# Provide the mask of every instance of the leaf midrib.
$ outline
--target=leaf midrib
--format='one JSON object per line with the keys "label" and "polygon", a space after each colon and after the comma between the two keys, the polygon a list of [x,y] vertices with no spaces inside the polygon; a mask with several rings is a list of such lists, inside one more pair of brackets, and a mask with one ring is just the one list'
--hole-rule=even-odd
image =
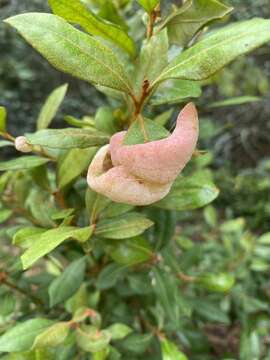
{"label": "leaf midrib", "polygon": [[[198,53],[187,58],[187,59],[164,72],[153,82],[152,87],[153,87],[160,81],[161,81],[164,76],[165,75],[170,72],[177,68],[177,67],[182,66],[190,61],[192,61],[192,59],[197,57],[203,53],[205,53],[216,48],[220,46],[220,43],[219,43],[217,44],[216,44],[207,48],[207,49],[202,50]],[[222,45],[232,42],[234,40],[240,39],[242,37],[252,35],[255,33],[253,32],[258,32],[258,30],[253,30],[252,32],[248,32],[244,34],[239,35],[222,42]],[[211,36],[215,36],[214,34]]]}
{"label": "leaf midrib", "polygon": [[[89,57],[95,60],[95,61],[103,66],[115,75],[125,87],[125,88],[129,90],[130,93],[132,93],[132,90],[129,84],[125,82],[123,78],[116,72],[105,63],[104,63],[97,58],[90,54],[75,43],[57,32],[47,27],[47,31],[50,32],[71,45],[79,50],[85,56]],[[112,56],[115,57],[114,53],[108,48],[103,45],[102,46],[107,50],[105,51],[111,52]],[[87,35],[72,27],[74,31],[78,31],[79,32],[85,36],[89,36]],[[53,16],[55,16],[61,20],[63,20],[63,19],[56,15]],[[98,84],[98,82],[91,80],[91,82]],[[123,66],[119,63],[117,64],[121,67]],[[28,36],[22,35],[26,38]],[[72,26],[68,24],[67,22],[67,25]],[[94,39],[89,38],[92,40]],[[32,45],[35,47],[37,46]],[[119,90],[122,91],[124,90]]]}

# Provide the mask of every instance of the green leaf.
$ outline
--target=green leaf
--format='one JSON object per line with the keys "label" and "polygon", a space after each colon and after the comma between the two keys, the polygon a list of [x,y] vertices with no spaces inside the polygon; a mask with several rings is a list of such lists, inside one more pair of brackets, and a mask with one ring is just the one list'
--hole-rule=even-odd
{"label": "green leaf", "polygon": [[0,209],[0,224],[5,222],[6,221],[10,218],[12,214],[12,210],[8,209]]}
{"label": "green leaf", "polygon": [[0,148],[7,146],[13,146],[15,145],[11,142],[6,140],[0,140]]}
{"label": "green leaf", "polygon": [[208,273],[210,274],[205,274],[200,276],[196,278],[196,282],[205,288],[210,291],[221,293],[227,292],[231,290],[235,283],[235,279],[233,275],[228,273],[218,273],[220,274]]}
{"label": "green leaf", "polygon": [[118,203],[111,202],[107,207],[100,212],[100,216],[99,217],[104,219],[106,218],[110,218],[125,214],[126,213],[134,209],[134,206],[126,204]]}
{"label": "green leaf", "polygon": [[98,148],[93,148],[79,149],[71,149],[63,158],[59,160],[58,165],[58,170],[57,174],[58,184],[59,189],[61,189],[72,182],[78,177],[86,170],[90,163]]}
{"label": "green leaf", "polygon": [[37,156],[21,156],[21,157],[14,159],[0,162],[0,171],[20,170],[29,169],[40,166],[50,161],[49,159]]}
{"label": "green leaf", "polygon": [[110,334],[112,340],[120,340],[124,338],[130,334],[133,330],[128,326],[124,324],[120,323],[116,323],[110,326],[106,329]]}
{"label": "green leaf", "polygon": [[38,239],[29,249],[27,249],[21,257],[22,264],[24,269],[28,268],[35,262],[42,257],[50,252],[54,249],[64,241],[71,238],[75,239],[81,242],[87,241],[91,236],[93,232],[93,227],[91,226],[83,228],[71,227],[72,226],[63,227],[65,226],[49,230],[40,235],[37,235]]}
{"label": "green leaf", "polygon": [[100,220],[96,226],[95,235],[106,238],[111,239],[123,239],[133,237],[142,234],[145,230],[153,225],[153,222],[145,217],[144,215],[137,213],[133,212],[122,215],[117,218],[115,218]]}
{"label": "green leaf", "polygon": [[159,3],[161,1],[159,0],[137,0],[138,3],[149,13],[151,13]]}
{"label": "green leaf", "polygon": [[212,206],[210,205],[206,207],[203,212],[204,218],[206,222],[210,227],[215,228],[217,225],[218,219],[218,215],[216,209]]}
{"label": "green leaf", "polygon": [[36,337],[52,324],[52,321],[46,319],[36,318],[37,319],[32,319],[16,325],[9,330],[0,337],[0,352],[14,352],[25,351],[30,350],[34,341]]}
{"label": "green leaf", "polygon": [[154,268],[154,281],[153,286],[154,292],[166,315],[169,321],[168,326],[172,327],[176,329],[179,327],[179,323],[180,315],[185,315],[190,316],[190,308],[186,304],[184,300],[179,291],[179,283],[177,279],[171,274],[173,273],[168,273],[157,268]]}
{"label": "green leaf", "polygon": [[169,38],[171,43],[177,44],[183,47],[187,45],[192,38],[194,37],[196,33],[210,22],[214,20],[217,20],[222,18],[234,9],[225,5],[216,0],[187,0],[182,7],[172,13],[165,21],[163,25],[167,27],[168,31]]}
{"label": "green leaf", "polygon": [[36,227],[25,227],[18,230],[13,237],[13,244],[25,248],[29,248],[33,243],[33,242],[37,241],[37,236],[35,235],[39,234],[39,235],[47,231],[47,229]]}
{"label": "green leaf", "polygon": [[106,197],[102,195],[97,193],[88,187],[85,194],[85,200],[87,213],[92,220],[92,218],[93,217],[95,219],[100,216],[99,215],[111,202],[111,200]]}
{"label": "green leaf", "polygon": [[136,69],[136,81],[138,89],[138,92],[140,92],[144,81],[151,83],[157,78],[163,69],[167,66],[168,62],[168,49],[169,45],[168,42],[168,38],[166,28],[157,34],[152,36],[150,40],[145,40],[140,55],[139,64]]}
{"label": "green leaf", "polygon": [[5,132],[6,130],[6,124],[7,112],[5,107],[1,106],[0,107],[0,132]]}
{"label": "green leaf", "polygon": [[210,34],[193,46],[176,57],[164,70],[151,86],[153,86],[164,80],[175,78],[190,80],[202,80],[208,78],[240,55],[242,55],[262,45],[270,40],[270,20],[256,18],[251,20],[240,22],[226,26]]}
{"label": "green leaf", "polygon": [[76,293],[76,292],[80,287],[83,281],[85,272],[86,265],[86,261],[85,257],[81,257],[81,258],[70,263],[68,267],[64,270],[62,274],[54,280],[52,282],[49,287],[49,291],[50,305],[52,307],[66,300]]}
{"label": "green leaf", "polygon": [[1,317],[5,317],[13,313],[15,309],[16,305],[16,299],[13,294],[8,292],[9,293],[1,294],[0,303],[0,315]]}
{"label": "green leaf", "polygon": [[105,330],[101,330],[101,331],[94,327],[90,326],[86,327],[82,331],[79,327],[76,331],[76,338],[78,346],[84,351],[93,353],[101,351],[105,349],[109,343],[111,339],[110,334],[109,332]]}
{"label": "green leaf", "polygon": [[167,81],[159,87],[158,91],[156,92],[151,100],[151,105],[155,106],[165,104],[175,104],[183,102],[186,98],[196,98],[201,96],[202,91],[199,83],[194,81],[182,80],[171,80]]}
{"label": "green leaf", "polygon": [[15,16],[4,21],[19,31],[22,36],[56,68],[79,78],[95,84],[102,85],[122,91],[130,93],[131,89],[128,77],[124,69],[111,49],[95,39],[69,25],[65,20],[55,15],[40,13],[28,13]]}
{"label": "green leaf", "polygon": [[165,126],[167,122],[171,119],[172,113],[173,115],[174,109],[172,108],[168,110],[164,112],[163,112],[155,117],[154,120],[158,125]]}
{"label": "green leaf", "polygon": [[219,101],[214,102],[207,107],[212,108],[231,106],[235,106],[244,104],[249,103],[258,102],[263,100],[259,97],[255,96],[238,96],[240,97],[235,97]]}
{"label": "green leaf", "polygon": [[125,134],[124,143],[126,145],[131,145],[135,144],[144,143],[145,141],[145,137],[144,132],[147,134],[148,141],[153,141],[168,137],[171,133],[168,131],[162,126],[153,121],[148,119],[144,119],[144,131],[142,129],[141,124],[139,120],[136,120],[129,128],[126,135]]}
{"label": "green leaf", "polygon": [[204,206],[208,204],[217,198],[219,191],[216,187],[212,182],[212,181],[204,177],[204,175],[199,172],[185,177],[184,178],[181,174],[174,183],[170,192],[164,199],[156,203],[155,202],[155,206],[165,209],[170,210],[175,210],[180,211],[196,209]]}
{"label": "green leaf", "polygon": [[92,34],[111,41],[127,52],[132,56],[134,56],[136,51],[135,45],[132,39],[128,35],[121,27],[104,20],[100,17],[96,15],[79,0],[49,0],[49,3],[54,13],[59,16],[63,18],[69,22],[80,25],[84,30]]}
{"label": "green leaf", "polygon": [[185,355],[185,354],[178,350],[177,346],[175,344],[164,338],[161,339],[162,358],[164,360],[188,360],[188,359]]}
{"label": "green leaf", "polygon": [[32,134],[26,134],[26,137],[29,144],[52,148],[61,149],[82,148],[86,148],[106,144],[109,140],[108,136],[103,134],[86,129],[66,128],[62,129],[46,129],[38,131]]}
{"label": "green leaf", "polygon": [[141,354],[145,352],[145,351],[149,346],[153,338],[153,334],[133,334],[125,338],[121,343],[121,347],[129,351],[137,354]]}
{"label": "green leaf", "polygon": [[44,332],[43,332],[36,337],[34,343],[32,347],[33,349],[38,348],[56,347],[63,343],[68,335],[70,330],[70,327],[68,322],[59,322],[47,328]]}
{"label": "green leaf", "polygon": [[270,232],[268,232],[260,236],[257,240],[257,241],[259,244],[270,245]]}
{"label": "green leaf", "polygon": [[120,265],[113,263],[105,267],[100,273],[97,280],[96,285],[98,289],[102,290],[114,287],[118,280],[121,275],[126,271],[128,267],[125,265]]}
{"label": "green leaf", "polygon": [[96,129],[107,134],[113,135],[117,130],[116,121],[114,117],[113,111],[114,111],[111,107],[105,106],[101,106],[97,111],[95,117],[95,123]]}
{"label": "green leaf", "polygon": [[65,84],[61,86],[52,91],[48,98],[47,99],[40,112],[37,121],[37,128],[38,130],[45,129],[48,127],[55,116],[66,94],[68,86],[69,85]]}
{"label": "green leaf", "polygon": [[213,322],[216,323],[222,323],[228,325],[230,324],[230,319],[228,315],[221,309],[220,305],[213,302],[208,299],[209,300],[197,299],[192,299],[192,305],[196,314],[197,315],[207,321]]}
{"label": "green leaf", "polygon": [[122,241],[118,244],[110,249],[109,253],[113,260],[118,263],[124,265],[134,265],[140,263],[145,262],[151,259],[154,255],[148,242],[144,238],[140,237],[136,237]]}

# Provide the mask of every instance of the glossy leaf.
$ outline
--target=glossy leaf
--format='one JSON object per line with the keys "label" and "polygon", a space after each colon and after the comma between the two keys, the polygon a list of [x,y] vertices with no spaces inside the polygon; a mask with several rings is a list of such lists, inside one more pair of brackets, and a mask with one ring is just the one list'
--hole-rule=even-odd
{"label": "glossy leaf", "polygon": [[81,257],[81,258],[70,263],[68,267],[64,270],[62,274],[58,277],[50,284],[49,289],[50,306],[52,307],[66,300],[76,293],[76,292],[80,287],[84,278],[85,271],[86,265],[86,261],[85,257]]}
{"label": "glossy leaf", "polygon": [[6,121],[7,115],[6,108],[2,106],[0,106],[0,132],[5,132],[6,130]]}
{"label": "glossy leaf", "polygon": [[69,333],[70,329],[69,323],[67,322],[59,322],[47,328],[44,332],[43,332],[36,337],[33,345],[32,348],[56,347],[57,346],[64,342]]}
{"label": "glossy leaf", "polygon": [[37,318],[29,320],[22,323],[19,323],[13,327],[5,333],[0,337],[0,352],[14,352],[25,351],[30,350],[34,341],[36,337],[52,324],[52,321],[46,319]]}
{"label": "glossy leaf", "polygon": [[210,22],[222,18],[233,10],[233,8],[227,6],[216,0],[187,0],[182,7],[172,13],[165,21],[163,26],[167,26],[170,42],[182,46],[186,46],[198,31]]}
{"label": "glossy leaf", "polygon": [[233,286],[234,286],[235,280],[234,276],[232,274],[226,273],[218,273],[220,274],[208,273],[210,274],[206,274],[199,276],[196,280],[196,282],[205,288],[210,291],[223,293],[226,292],[230,291]]}
{"label": "glossy leaf", "polygon": [[84,80],[88,81],[92,83],[109,87],[122,91],[127,92],[131,91],[128,78],[123,67],[112,50],[95,39],[69,25],[64,19],[54,15],[42,13],[28,13],[15,16],[4,21],[9,24],[19,31],[20,34],[56,68]]}
{"label": "glossy leaf", "polygon": [[240,55],[247,53],[262,45],[270,40],[270,20],[257,18],[251,20],[239,22],[226,26],[221,29],[215,31],[193,46],[179,55],[169,64],[155,81],[153,85],[168,79],[175,78],[190,80],[202,80],[208,78]]}
{"label": "glossy leaf", "polygon": [[78,149],[72,149],[59,161],[58,166],[58,171],[57,175],[58,181],[58,185],[60,189],[64,187],[72,182],[86,170],[90,163],[98,148],[92,147],[94,148]]}
{"label": "glossy leaf", "polygon": [[83,228],[71,227],[72,226],[63,227],[65,226],[49,230],[42,234],[38,235],[38,240],[28,249],[24,253],[21,257],[22,264],[24,269],[28,268],[35,262],[40,258],[49,253],[64,241],[71,238],[75,239],[81,242],[87,241],[91,236],[93,231],[93,227],[91,226]]}
{"label": "glossy leaf", "polygon": [[37,128],[38,130],[45,129],[48,127],[55,116],[66,94],[68,86],[69,85],[65,84],[61,86],[52,91],[52,92],[48,97],[39,114],[37,121]]}
{"label": "glossy leaf", "polygon": [[109,22],[104,20],[100,17],[96,15],[79,0],[49,0],[49,4],[55,14],[62,17],[69,22],[80,25],[83,29],[91,34],[111,41],[127,52],[132,56],[136,55],[135,54],[135,45],[132,39],[128,35],[121,27]]}
{"label": "glossy leaf", "polygon": [[62,129],[46,129],[38,131],[32,134],[26,134],[27,141],[31,144],[46,147],[60,149],[85,148],[106,144],[108,141],[108,137],[105,135],[100,133],[85,129],[66,128]]}
{"label": "glossy leaf", "polygon": [[169,194],[162,200],[154,205],[164,209],[171,210],[175,210],[179,211],[190,210],[202,207],[206,205],[215,200],[219,193],[219,191],[210,179],[205,178],[203,174],[198,173],[190,176],[185,177],[179,176],[175,182]]}
{"label": "glossy leaf", "polygon": [[151,100],[151,105],[174,104],[180,103],[189,98],[196,98],[201,96],[202,91],[199,83],[194,81],[180,80],[170,80],[161,85]]}
{"label": "glossy leaf", "polygon": [[159,0],[137,0],[138,3],[149,13],[151,13],[159,3],[161,1]]}
{"label": "glossy leaf", "polygon": [[128,239],[126,241],[122,241],[118,244],[110,249],[109,253],[113,260],[119,264],[126,265],[133,265],[150,260],[153,256],[153,253],[148,243],[144,238],[140,237]]}
{"label": "glossy leaf", "polygon": [[15,159],[0,162],[0,171],[20,170],[29,169],[43,165],[50,161],[49,159],[37,156],[22,156]]}
{"label": "glossy leaf", "polygon": [[96,227],[95,234],[102,237],[112,239],[123,239],[128,238],[139,235],[145,231],[145,230],[153,225],[153,222],[145,217],[141,214],[133,212],[134,213],[129,213],[122,215],[117,218],[105,219],[99,221]]}
{"label": "glossy leaf", "polygon": [[175,344],[164,338],[162,339],[161,340],[162,358],[164,360],[188,360],[188,359],[183,352],[180,351]]}

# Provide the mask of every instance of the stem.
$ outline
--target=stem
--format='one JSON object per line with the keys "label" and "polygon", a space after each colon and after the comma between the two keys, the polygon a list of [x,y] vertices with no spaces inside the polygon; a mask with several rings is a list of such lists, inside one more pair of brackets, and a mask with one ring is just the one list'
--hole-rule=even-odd
{"label": "stem", "polygon": [[149,16],[149,21],[147,27],[147,38],[148,40],[153,36],[154,28],[155,23],[157,19],[160,15],[160,6],[158,5],[151,13]]}
{"label": "stem", "polygon": [[1,136],[6,139],[13,142],[15,141],[15,138],[13,136],[6,132],[0,132],[0,136]]}
{"label": "stem", "polygon": [[189,276],[180,271],[181,272],[177,272],[179,273],[177,274],[180,279],[185,282],[193,282],[197,279],[195,277]]}
{"label": "stem", "polygon": [[34,295],[28,292],[22,288],[14,284],[8,280],[7,275],[7,274],[3,272],[4,273],[0,273],[0,283],[1,283],[5,285],[11,289],[23,295],[28,298],[30,298],[32,302],[38,306],[44,306],[43,302],[38,298]]}

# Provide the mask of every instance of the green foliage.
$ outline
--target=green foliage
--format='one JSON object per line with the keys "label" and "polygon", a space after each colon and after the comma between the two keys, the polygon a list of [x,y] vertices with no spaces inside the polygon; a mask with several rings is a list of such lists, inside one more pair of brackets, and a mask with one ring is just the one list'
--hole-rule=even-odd
{"label": "green foliage", "polygon": [[[49,0],[54,14],[28,13],[14,16],[6,20],[51,64],[58,69],[94,85],[103,94],[98,107],[84,116],[67,114],[64,118],[70,127],[48,129],[66,95],[67,85],[58,86],[49,96],[39,113],[36,131],[24,135],[34,154],[0,162],[0,221],[1,225],[0,276],[0,359],[115,360],[119,359],[140,360],[215,360],[219,359],[268,360],[270,319],[268,307],[269,300],[270,238],[266,225],[269,220],[269,162],[265,161],[247,175],[244,171],[233,178],[225,166],[222,172],[211,166],[216,153],[196,151],[188,166],[177,178],[167,196],[152,205],[140,207],[114,202],[89,188],[86,181],[87,168],[101,146],[108,144],[112,135],[123,130],[128,130],[123,142],[128,146],[169,137],[175,113],[171,105],[200,97],[206,83],[227,84],[226,71],[213,78],[214,74],[236,58],[270,41],[270,19],[257,19],[211,28],[219,20],[226,21],[232,9],[228,3],[218,1],[188,0],[179,7],[153,0],[119,0],[59,1]],[[200,114],[218,107],[238,106],[259,100],[254,94],[230,93],[229,85],[224,92],[226,99],[211,101],[204,107],[200,100]],[[208,119],[201,119],[201,145],[208,149],[212,139],[224,130]],[[0,147],[13,146],[15,138],[7,131],[5,107],[0,106]],[[110,169],[112,159],[107,158],[102,167]],[[262,86],[261,96],[268,86]],[[70,24],[80,25],[80,30]]]}
{"label": "green foliage", "polygon": [[104,38],[111,41],[115,43],[126,51],[133,56],[135,55],[135,45],[133,41],[122,28],[112,23],[109,23],[96,15],[79,0],[72,1],[72,2],[65,0],[49,0],[49,3],[54,13],[72,23],[78,24],[85,30],[91,34]]}

